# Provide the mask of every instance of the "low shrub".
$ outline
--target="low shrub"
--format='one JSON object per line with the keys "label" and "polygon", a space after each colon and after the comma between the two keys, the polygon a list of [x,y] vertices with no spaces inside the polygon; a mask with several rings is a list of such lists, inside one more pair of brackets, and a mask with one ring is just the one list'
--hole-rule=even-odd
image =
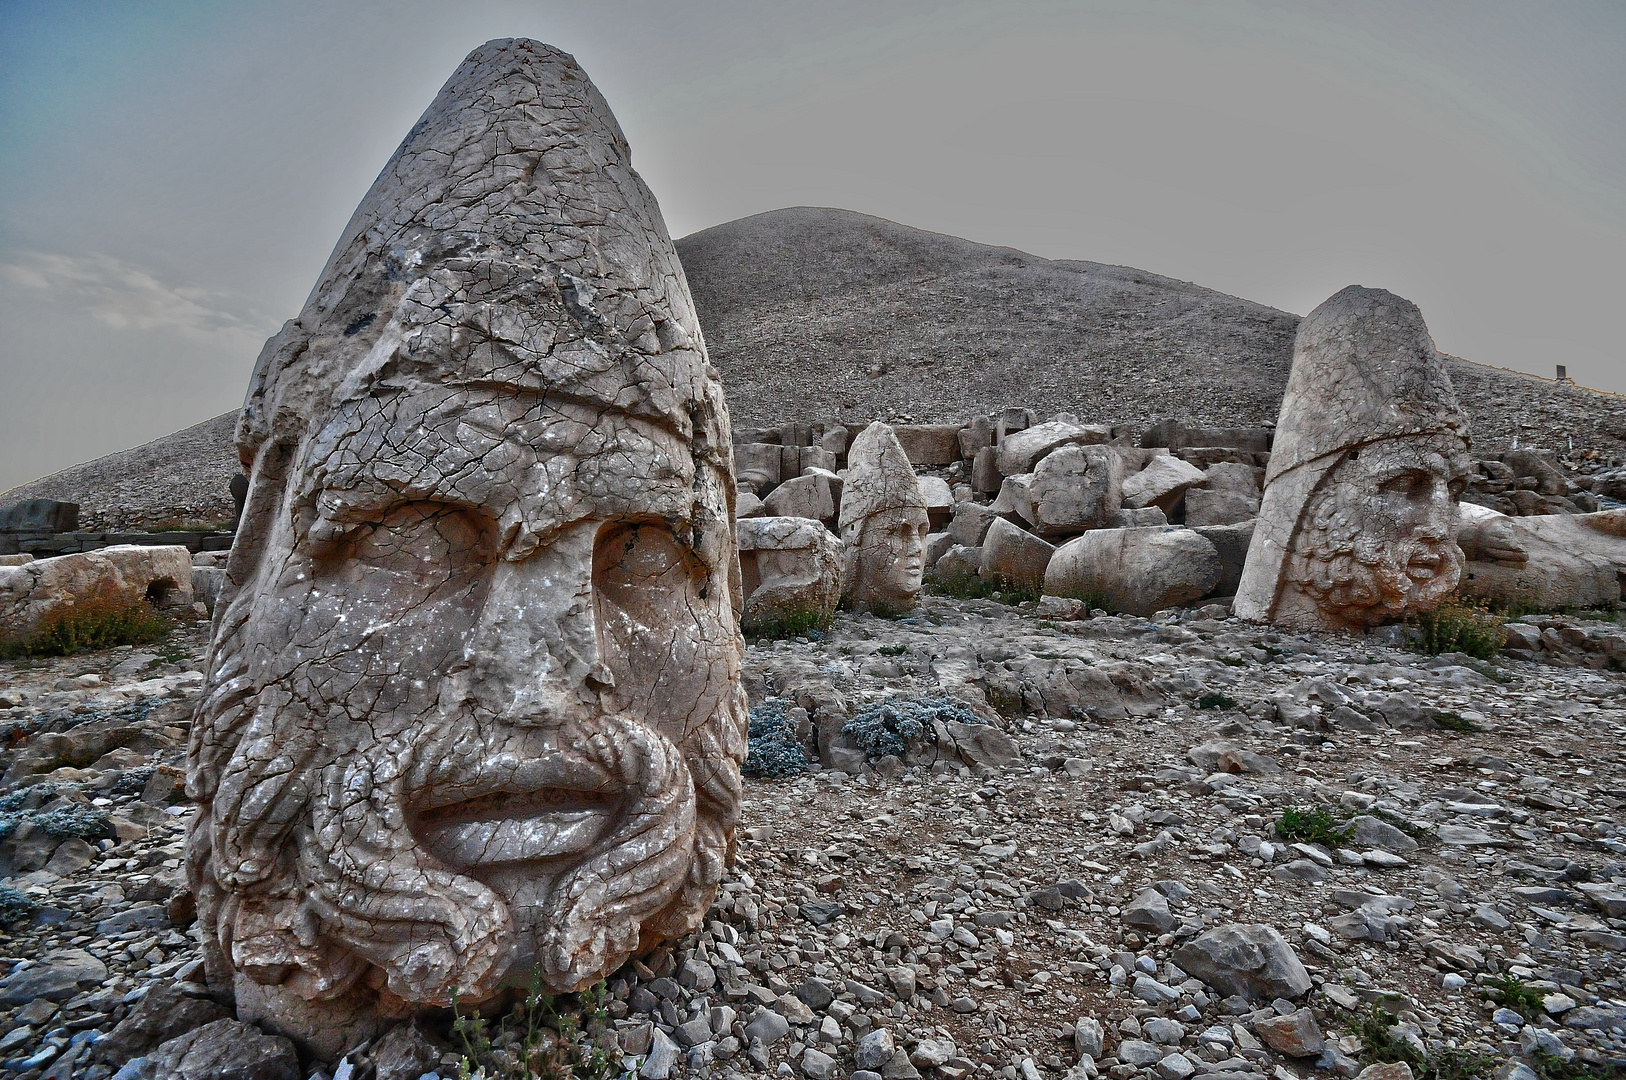
{"label": "low shrub", "polygon": [[39,905],[23,893],[8,885],[0,885],[0,926],[10,926],[18,922],[30,919],[39,909]]}
{"label": "low shrub", "polygon": [[1040,585],[1036,583],[1024,585],[1012,582],[990,582],[974,573],[962,573],[946,575],[931,570],[924,579],[923,584],[926,591],[932,594],[961,599],[993,599],[1013,606],[1024,602],[1037,601],[1040,597]]}
{"label": "low shrub", "polygon": [[82,806],[69,806],[47,811],[13,812],[0,812],[0,840],[8,837],[24,821],[29,822],[37,829],[52,837],[62,840],[78,838],[91,842],[116,837],[109,815],[99,810]]}
{"label": "low shrub", "polygon": [[1221,693],[1207,693],[1198,698],[1196,704],[1199,709],[1234,709],[1238,707],[1238,702]]}
{"label": "low shrub", "polygon": [[1507,640],[1507,634],[1501,618],[1491,612],[1483,602],[1452,596],[1433,610],[1416,614],[1407,622],[1418,631],[1411,649],[1429,656],[1456,651],[1483,661],[1496,659]]}
{"label": "low shrub", "polygon": [[459,1001],[453,996],[452,1039],[461,1055],[455,1073],[460,1080],[606,1080],[619,1074],[619,1053],[610,1053],[614,1037],[605,1003],[604,983],[578,994],[558,999],[541,991],[540,976],[533,976],[530,992],[507,1013],[494,1020],[463,1013]]}
{"label": "low shrub", "polygon": [[747,757],[741,771],[747,776],[770,779],[780,779],[807,773],[811,764],[805,749],[798,738],[788,713],[789,703],[785,699],[771,698],[750,710]]}
{"label": "low shrub", "polygon": [[1436,712],[1433,718],[1435,725],[1442,729],[1463,733],[1476,733],[1482,730],[1479,726],[1467,719],[1455,713],[1447,712]]}
{"label": "low shrub", "polygon": [[894,698],[864,708],[845,724],[842,729],[872,762],[886,756],[903,757],[909,743],[935,739],[935,721],[979,724],[984,722],[963,703],[947,698],[914,699]]}
{"label": "low shrub", "polygon": [[66,656],[123,645],[140,645],[152,643],[166,636],[173,623],[144,600],[128,601],[107,590],[70,605],[62,605],[51,610],[30,634],[0,641],[0,658],[9,659],[38,656]]}
{"label": "low shrub", "polygon": [[1398,1018],[1379,1007],[1374,1007],[1370,1013],[1356,1020],[1353,1027],[1362,1044],[1360,1060],[1364,1066],[1403,1063],[1409,1067],[1416,1080],[1477,1080],[1488,1076],[1497,1061],[1482,1054],[1456,1049],[1441,1049],[1431,1053],[1418,1050],[1416,1045],[1393,1034]]}

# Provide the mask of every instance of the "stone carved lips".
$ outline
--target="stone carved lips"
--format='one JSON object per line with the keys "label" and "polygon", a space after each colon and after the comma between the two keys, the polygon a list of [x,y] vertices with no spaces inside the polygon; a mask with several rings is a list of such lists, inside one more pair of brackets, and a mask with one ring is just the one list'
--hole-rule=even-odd
{"label": "stone carved lips", "polygon": [[491,762],[489,772],[470,781],[430,791],[411,808],[411,829],[427,849],[450,866],[465,871],[581,855],[605,835],[618,811],[620,799],[615,792],[601,790],[602,775],[560,759],[517,762],[510,758]]}

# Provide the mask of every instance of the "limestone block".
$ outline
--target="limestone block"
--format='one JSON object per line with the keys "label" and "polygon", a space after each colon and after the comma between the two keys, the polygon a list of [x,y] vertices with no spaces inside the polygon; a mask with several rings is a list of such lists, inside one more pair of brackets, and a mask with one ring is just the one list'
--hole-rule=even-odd
{"label": "limestone block", "polygon": [[1036,467],[1027,493],[1029,506],[1027,517],[1038,534],[1044,536],[1069,535],[1105,525],[1121,507],[1123,476],[1122,460],[1114,447],[1102,445],[1070,445],[1059,448],[1042,459]]}
{"label": "limestone block", "polygon": [[1000,489],[1002,479],[998,468],[996,447],[986,446],[978,449],[973,460],[972,475],[972,486],[975,492],[983,494],[994,494]]}
{"label": "limestone block", "polygon": [[844,425],[837,423],[826,424],[820,439],[820,447],[828,453],[839,463],[846,455],[849,438],[849,433]]}
{"label": "limestone block", "polygon": [[1221,580],[1222,565],[1219,553],[1210,541],[1190,529],[1156,528],[1094,530],[1058,547],[1044,578],[1044,594],[1086,600],[1123,613],[1146,615],[1168,608],[1188,605],[1212,593]]}
{"label": "limestone block", "polygon": [[799,517],[834,524],[840,509],[844,486],[842,479],[828,472],[816,471],[808,474],[783,481],[763,500],[766,515],[777,517]]}
{"label": "limestone block", "polygon": [[780,483],[783,446],[776,444],[753,442],[735,443],[733,449],[737,481],[742,484],[749,484],[759,497],[765,497]]}
{"label": "limestone block", "polygon": [[766,512],[763,501],[747,490],[736,495],[735,518],[742,519],[764,516]]}
{"label": "limestone block", "polygon": [[924,543],[929,527],[927,509],[914,471],[890,426],[876,421],[859,434],[850,445],[840,512],[840,527],[844,546],[843,592],[849,603],[860,610],[906,611],[916,606],[924,569]]}
{"label": "limestone block", "polygon": [[946,481],[937,477],[921,476],[916,479],[933,529],[940,529],[945,527],[952,516],[955,505],[953,492]]}
{"label": "limestone block", "polygon": [[293,1037],[327,1061],[408,1015],[474,1007],[533,975],[554,994],[592,986],[642,949],[697,929],[717,890],[738,821],[746,727],[731,425],[675,249],[606,101],[570,56],[533,40],[507,39],[481,45],[453,74],[363,198],[302,310],[261,351],[237,431],[239,457],[253,466],[187,762],[187,791],[199,805],[186,849],[208,977],[218,994],[234,996],[239,1019]]}
{"label": "limestone block", "polygon": [[1184,523],[1192,527],[1230,524],[1252,520],[1257,517],[1261,501],[1258,495],[1226,489],[1209,489],[1193,487],[1186,490],[1184,500]]}
{"label": "limestone block", "polygon": [[997,516],[989,506],[966,500],[958,502],[955,506],[949,530],[956,544],[967,547],[980,547],[993,519]]}
{"label": "limestone block", "polygon": [[997,462],[999,473],[1004,476],[1031,472],[1043,457],[1064,445],[1107,443],[1111,437],[1111,429],[1100,425],[1084,425],[1065,419],[1058,418],[1006,435],[998,447]]}
{"label": "limestone block", "polygon": [[995,515],[1028,526],[1032,524],[1033,513],[1031,490],[1034,474],[1024,473],[1003,478],[997,498],[987,507]]}
{"label": "limestone block", "polygon": [[1001,518],[995,518],[984,539],[979,575],[986,581],[1001,586],[1038,591],[1044,580],[1047,567],[1056,549],[1049,543]]}
{"label": "limestone block", "polygon": [[1262,493],[1261,472],[1251,465],[1238,462],[1217,462],[1204,468],[1205,482],[1203,486],[1210,490],[1226,490],[1251,495],[1257,498]]}
{"label": "limestone block", "polygon": [[193,566],[191,570],[192,595],[195,602],[204,604],[206,609],[212,613],[226,579],[226,570],[222,567]]}
{"label": "limestone block", "polygon": [[740,626],[750,632],[794,623],[827,624],[841,598],[841,540],[821,524],[803,517],[759,517],[738,522],[738,532],[744,608]]}
{"label": "limestone block", "polygon": [[11,567],[20,566],[35,561],[36,556],[31,553],[0,554],[0,567]]}
{"label": "limestone block", "polygon": [[945,466],[961,458],[959,434],[962,424],[905,424],[893,426],[893,431],[909,460],[913,465]]}
{"label": "limestone block", "polygon": [[1107,521],[1107,528],[1134,528],[1170,525],[1168,517],[1160,507],[1152,506],[1138,509],[1122,508]]}
{"label": "limestone block", "polygon": [[946,532],[928,534],[925,544],[924,562],[927,567],[932,567],[955,543],[952,535]]}
{"label": "limestone block", "polygon": [[34,560],[13,566],[0,567],[0,637],[25,636],[34,631],[45,617],[57,609],[94,600],[123,605],[146,601],[161,609],[187,610],[193,602],[191,553],[183,546],[116,545],[87,552]]}
{"label": "limestone block", "polygon": [[1386,291],[1349,286],[1322,304],[1299,324],[1293,362],[1275,434],[1259,516],[1235,606],[1238,617],[1303,630],[1359,630],[1433,607],[1458,586],[1464,558],[1456,543],[1457,501],[1471,464],[1466,451],[1467,418],[1459,406],[1447,372],[1416,306]]}
{"label": "limestone block", "polygon": [[1220,579],[1208,595],[1218,597],[1234,596],[1240,583],[1256,521],[1250,519],[1232,524],[1209,526],[1192,526],[1191,529],[1214,545],[1220,557],[1221,567]]}
{"label": "limestone block", "polygon": [[1141,443],[1142,447],[1163,447],[1174,449],[1189,447],[1220,447],[1259,452],[1270,450],[1271,445],[1271,430],[1266,428],[1221,428],[1190,426],[1174,419],[1163,419],[1151,426],[1142,436]]}
{"label": "limestone block", "polygon": [[960,429],[957,436],[960,448],[960,457],[965,460],[974,460],[980,450],[994,445],[996,432],[994,422],[986,416],[976,416],[965,426]]}
{"label": "limestone block", "polygon": [[1516,605],[1542,610],[1597,607],[1612,604],[1621,598],[1620,575],[1626,572],[1626,509],[1584,515],[1506,516],[1484,507],[1462,502],[1459,506],[1460,528],[1458,540],[1465,559],[1459,591],[1497,604]]}
{"label": "limestone block", "polygon": [[1124,478],[1122,482],[1122,499],[1125,506],[1136,509],[1156,506],[1169,513],[1187,489],[1205,481],[1204,473],[1191,464],[1173,456],[1162,455],[1152,458],[1144,469]]}

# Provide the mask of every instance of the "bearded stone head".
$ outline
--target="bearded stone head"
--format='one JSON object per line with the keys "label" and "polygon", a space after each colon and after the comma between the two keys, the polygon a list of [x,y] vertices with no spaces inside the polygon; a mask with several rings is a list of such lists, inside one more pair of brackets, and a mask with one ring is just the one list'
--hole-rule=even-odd
{"label": "bearded stone head", "polygon": [[1464,559],[1456,542],[1457,502],[1468,470],[1466,420],[1416,305],[1383,291],[1351,286],[1322,304],[1300,325],[1259,516],[1236,600],[1237,615],[1297,629],[1357,630],[1432,608],[1457,587]]}
{"label": "bearded stone head", "polygon": [[607,105],[571,57],[536,42],[503,39],[472,52],[414,128],[357,210],[301,315],[266,343],[237,432],[251,486],[216,620],[206,693],[192,731],[187,792],[202,805],[187,850],[212,983],[235,990],[240,1014],[332,1054],[394,1019],[452,1002],[479,1003],[536,977],[556,992],[589,986],[640,949],[698,926],[732,849],[745,725],[728,417],[673,246]]}

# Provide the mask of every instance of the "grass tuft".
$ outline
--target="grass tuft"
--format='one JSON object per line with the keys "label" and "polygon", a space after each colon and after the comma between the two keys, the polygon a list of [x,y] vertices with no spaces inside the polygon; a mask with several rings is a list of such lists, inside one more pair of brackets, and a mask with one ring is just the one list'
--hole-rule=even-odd
{"label": "grass tuft", "polygon": [[1291,807],[1284,809],[1275,825],[1277,835],[1286,841],[1310,844],[1318,844],[1329,849],[1340,847],[1353,837],[1353,826],[1341,825],[1328,811],[1318,808],[1307,810]]}
{"label": "grass tuft", "polygon": [[1414,651],[1429,655],[1457,652],[1485,661],[1495,660],[1507,640],[1507,633],[1503,625],[1504,620],[1492,613],[1485,602],[1451,596],[1432,611],[1417,613],[1407,622],[1419,632],[1411,647]]}
{"label": "grass tuft", "polygon": [[536,974],[527,995],[494,1023],[478,1015],[464,1014],[454,994],[452,1036],[461,1046],[461,1057],[456,1067],[458,1080],[606,1080],[619,1074],[619,1052],[611,1053],[615,1036],[608,1022],[604,983],[562,1000],[542,992],[540,974]]}
{"label": "grass tuft", "polygon": [[1447,712],[1436,712],[1433,718],[1437,727],[1461,733],[1477,733],[1483,730],[1479,726],[1455,713]]}
{"label": "grass tuft", "polygon": [[122,645],[143,645],[157,641],[168,634],[174,624],[144,600],[126,601],[109,590],[88,597],[72,605],[59,606],[48,613],[31,634],[0,640],[0,659],[46,656],[71,656],[82,652],[106,649]]}
{"label": "grass tuft", "polygon": [[828,628],[830,620],[817,613],[809,612],[796,612],[778,620],[742,625],[742,629],[747,637],[757,640],[780,640],[801,637],[818,637]]}
{"label": "grass tuft", "polygon": [[1199,709],[1234,709],[1239,707],[1239,703],[1233,699],[1221,693],[1207,693],[1198,698],[1196,704]]}

